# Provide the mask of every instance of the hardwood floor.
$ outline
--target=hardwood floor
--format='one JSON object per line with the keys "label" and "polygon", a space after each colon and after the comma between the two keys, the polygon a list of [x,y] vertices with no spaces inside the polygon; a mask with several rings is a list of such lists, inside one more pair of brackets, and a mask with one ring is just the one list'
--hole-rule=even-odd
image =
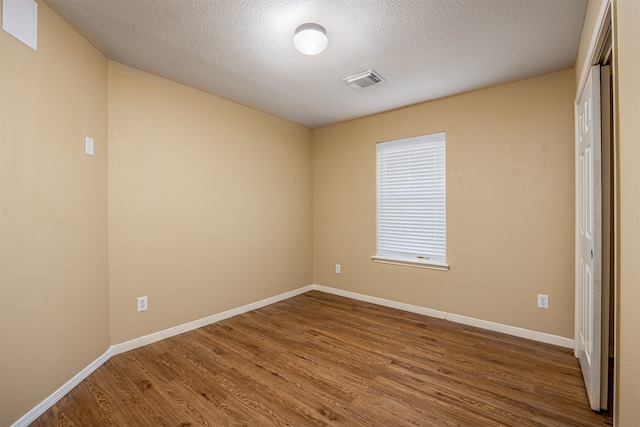
{"label": "hardwood floor", "polygon": [[570,350],[314,291],[202,328],[113,357],[32,424],[36,426],[414,426],[596,426],[611,425],[611,419],[590,411],[577,360]]}

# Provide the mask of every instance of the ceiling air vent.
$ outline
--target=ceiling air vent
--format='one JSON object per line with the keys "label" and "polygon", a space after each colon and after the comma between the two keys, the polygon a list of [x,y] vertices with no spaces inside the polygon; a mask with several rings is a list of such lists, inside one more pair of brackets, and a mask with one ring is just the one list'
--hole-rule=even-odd
{"label": "ceiling air vent", "polygon": [[383,78],[373,70],[369,70],[343,79],[344,81],[356,90],[360,90],[367,87],[380,84],[385,82],[385,79]]}

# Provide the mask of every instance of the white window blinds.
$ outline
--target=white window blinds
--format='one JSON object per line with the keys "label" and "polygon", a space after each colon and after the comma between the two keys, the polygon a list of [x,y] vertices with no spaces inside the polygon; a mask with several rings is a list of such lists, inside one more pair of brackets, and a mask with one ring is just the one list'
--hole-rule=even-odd
{"label": "white window blinds", "polygon": [[377,144],[377,257],[402,260],[419,263],[446,264],[446,168],[445,164],[446,144],[445,133],[434,134],[381,143]]}

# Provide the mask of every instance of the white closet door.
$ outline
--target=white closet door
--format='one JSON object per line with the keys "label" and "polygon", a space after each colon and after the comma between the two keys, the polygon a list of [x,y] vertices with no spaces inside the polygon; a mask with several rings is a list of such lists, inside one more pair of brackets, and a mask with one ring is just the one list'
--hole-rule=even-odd
{"label": "white closet door", "polygon": [[600,411],[601,319],[602,232],[601,154],[600,101],[600,66],[596,65],[591,69],[578,105],[577,142],[577,198],[576,221],[578,225],[577,248],[576,306],[577,334],[577,350],[591,408]]}

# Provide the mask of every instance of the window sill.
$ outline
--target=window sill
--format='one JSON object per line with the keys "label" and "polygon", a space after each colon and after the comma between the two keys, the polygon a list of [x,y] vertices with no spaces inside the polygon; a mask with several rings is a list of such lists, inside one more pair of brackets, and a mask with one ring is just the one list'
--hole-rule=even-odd
{"label": "window sill", "polygon": [[442,271],[449,271],[449,264],[426,260],[418,260],[398,258],[393,258],[376,255],[372,257],[373,262],[379,263],[396,265],[426,269],[430,269]]}

